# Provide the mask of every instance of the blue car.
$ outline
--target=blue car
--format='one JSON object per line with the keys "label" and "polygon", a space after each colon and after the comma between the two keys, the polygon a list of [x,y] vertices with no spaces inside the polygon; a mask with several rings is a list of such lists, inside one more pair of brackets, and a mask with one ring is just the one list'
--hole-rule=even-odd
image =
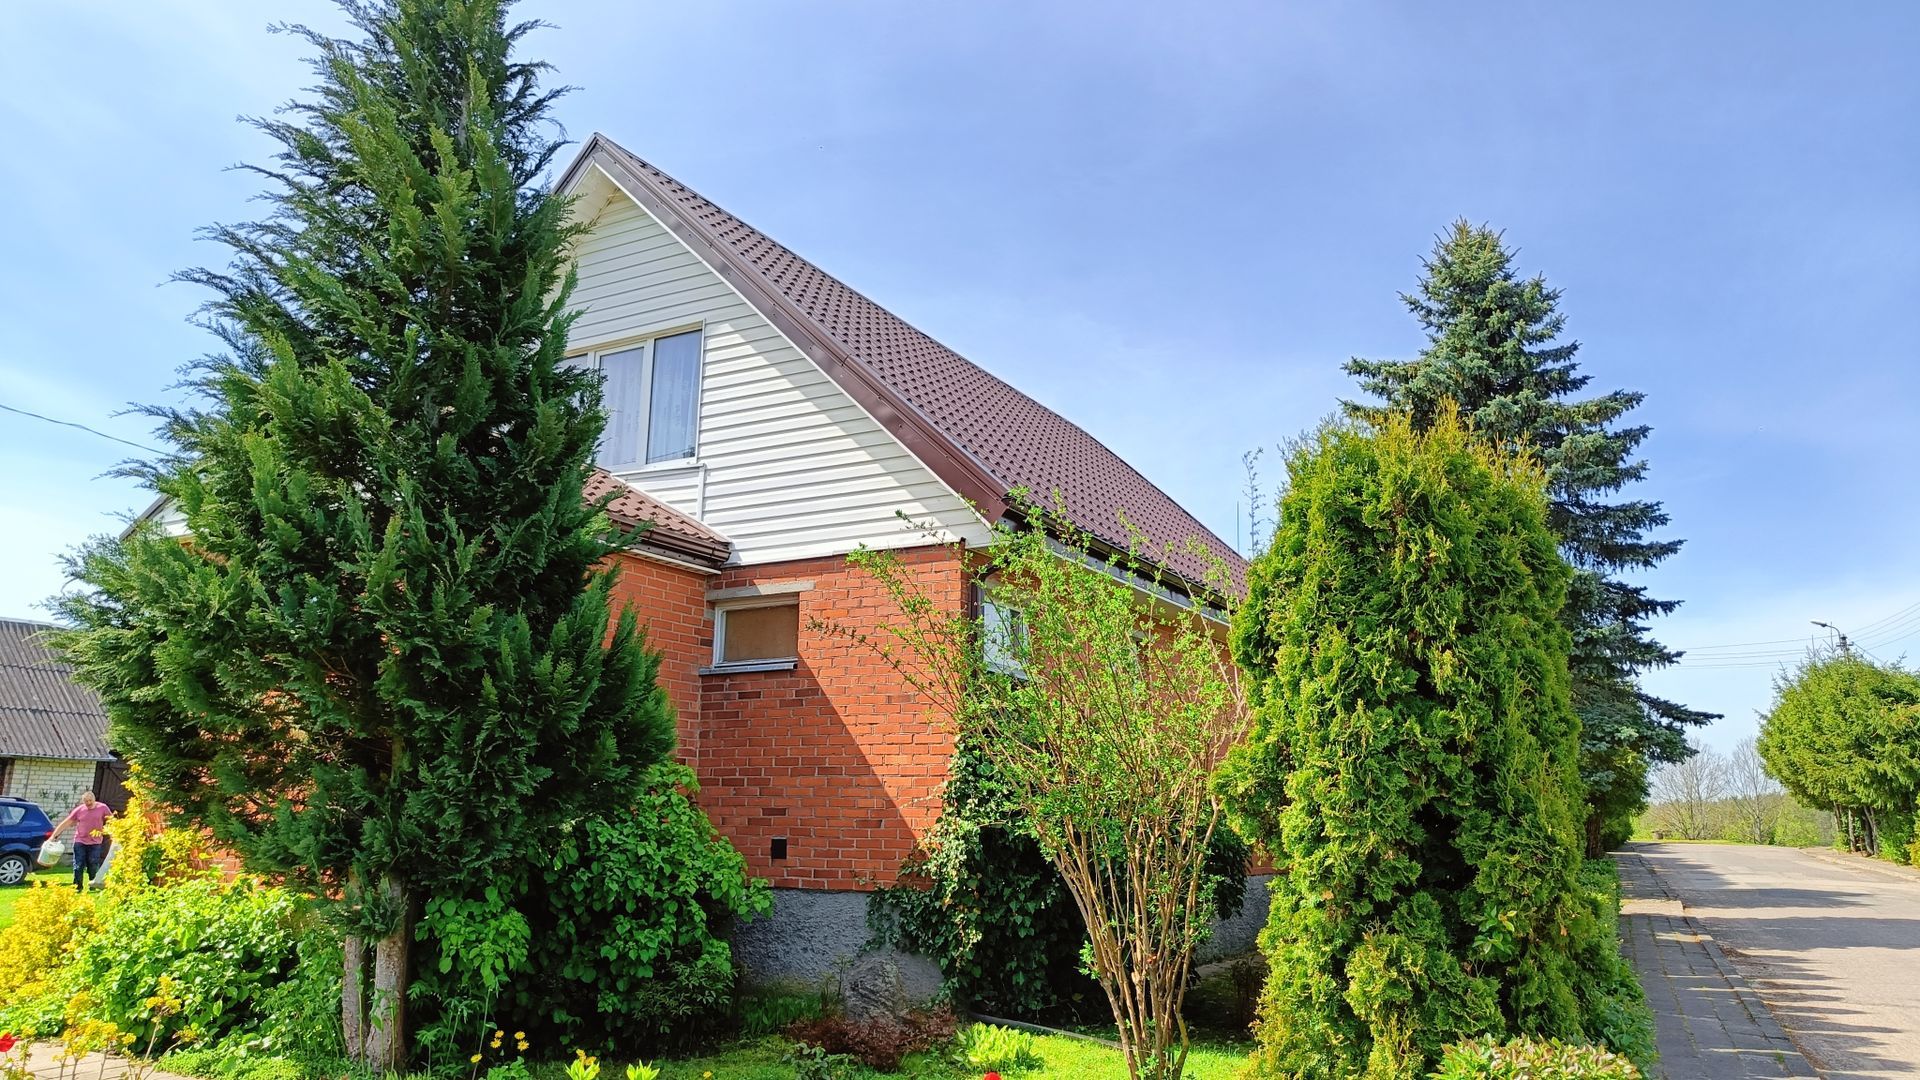
{"label": "blue car", "polygon": [[28,800],[14,797],[0,796],[0,886],[14,886],[24,883],[36,862],[41,848],[53,831],[53,824],[40,806]]}

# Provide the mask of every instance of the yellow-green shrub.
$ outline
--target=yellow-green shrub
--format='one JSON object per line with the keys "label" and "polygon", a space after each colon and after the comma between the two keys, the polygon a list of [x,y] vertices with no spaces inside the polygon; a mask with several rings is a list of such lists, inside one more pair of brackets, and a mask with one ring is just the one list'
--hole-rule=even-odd
{"label": "yellow-green shrub", "polygon": [[14,910],[14,922],[0,931],[0,1008],[11,1006],[48,991],[52,978],[70,958],[74,943],[94,926],[96,919],[93,898],[37,879],[19,900]]}
{"label": "yellow-green shrub", "polygon": [[1597,1047],[1523,1038],[1504,1043],[1474,1040],[1446,1047],[1437,1071],[1430,1074],[1430,1080],[1641,1080],[1642,1073],[1626,1058]]}

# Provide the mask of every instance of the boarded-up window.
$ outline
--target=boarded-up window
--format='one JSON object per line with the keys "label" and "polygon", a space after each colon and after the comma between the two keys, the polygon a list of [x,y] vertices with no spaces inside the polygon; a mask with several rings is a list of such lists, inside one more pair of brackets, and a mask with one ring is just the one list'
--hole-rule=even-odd
{"label": "boarded-up window", "polygon": [[719,613],[720,663],[737,663],[764,660],[792,659],[797,657],[798,619],[798,604],[721,609]]}

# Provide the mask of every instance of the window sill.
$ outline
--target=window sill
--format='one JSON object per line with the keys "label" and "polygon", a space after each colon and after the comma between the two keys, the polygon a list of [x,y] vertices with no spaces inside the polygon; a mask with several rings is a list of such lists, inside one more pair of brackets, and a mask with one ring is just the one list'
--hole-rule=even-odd
{"label": "window sill", "polygon": [[698,675],[721,675],[764,672],[791,671],[797,667],[797,658],[741,661],[717,664],[699,669]]}
{"label": "window sill", "polygon": [[692,458],[676,459],[647,463],[632,463],[617,465],[608,465],[602,464],[597,467],[616,475],[643,475],[653,473],[665,473],[696,470],[702,466],[702,460],[697,457]]}

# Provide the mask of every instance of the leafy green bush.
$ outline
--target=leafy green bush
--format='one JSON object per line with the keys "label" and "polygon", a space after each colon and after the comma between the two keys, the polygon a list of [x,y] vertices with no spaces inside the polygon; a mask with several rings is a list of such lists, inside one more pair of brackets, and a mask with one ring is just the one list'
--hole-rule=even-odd
{"label": "leafy green bush", "polygon": [[1597,1047],[1526,1039],[1520,1039],[1505,1043],[1471,1041],[1446,1047],[1438,1068],[1429,1075],[1432,1080],[1640,1080],[1642,1073],[1630,1060]]}
{"label": "leafy green bush", "polygon": [[321,1080],[342,1075],[346,1070],[338,1058],[303,1058],[248,1051],[230,1046],[177,1050],[162,1057],[159,1064],[162,1069],[177,1075],[202,1078],[206,1080]]}
{"label": "leafy green bush", "polygon": [[274,990],[297,965],[296,903],[290,892],[245,881],[225,882],[209,877],[129,894],[101,908],[98,925],[78,942],[59,981],[68,992],[85,990],[94,1001],[93,1017],[147,1035],[151,1009],[146,1003],[166,976],[182,1002],[177,1012],[160,1019],[159,1046],[169,1045],[186,1028],[200,1041],[213,1043],[236,1031],[250,1031],[273,1020],[265,1010]]}
{"label": "leafy green bush", "polygon": [[310,928],[297,940],[294,963],[283,979],[260,993],[254,1013],[258,1020],[247,1030],[236,1030],[226,1041],[253,1056],[268,1055],[314,1062],[335,1062],[343,1055],[341,995],[342,947],[336,936],[321,927]]}
{"label": "leafy green bush", "polygon": [[[1082,966],[1082,949],[1088,940],[1081,917],[1060,876],[1021,821],[991,761],[965,736],[958,740],[943,793],[942,814],[919,851],[907,863],[898,884],[877,891],[868,910],[875,945],[889,945],[933,958],[944,971],[948,996],[985,1012],[1022,1017],[1068,1016],[1105,1014],[1108,1004]],[[1215,915],[1226,919],[1243,906],[1251,849],[1237,833],[1224,825],[1216,829],[1208,861]]]}
{"label": "leafy green bush", "polygon": [[1002,1026],[976,1023],[962,1031],[957,1040],[956,1053],[965,1064],[976,1071],[995,1071],[1037,1068],[1043,1062],[1037,1050],[1034,1037],[1031,1033]]}
{"label": "leafy green bush", "polygon": [[1605,898],[1582,888],[1580,729],[1569,695],[1569,633],[1559,618],[1571,574],[1546,523],[1545,478],[1533,467],[1481,447],[1450,414],[1419,434],[1400,416],[1373,427],[1329,426],[1294,451],[1273,545],[1249,568],[1247,600],[1233,621],[1235,653],[1254,679],[1255,731],[1230,757],[1223,780],[1242,825],[1285,861],[1262,942],[1271,970],[1263,998],[1258,1076],[1416,1076],[1434,1066],[1444,1045],[1466,1038],[1520,1034],[1583,1041],[1641,1030]]}
{"label": "leafy green bush", "polygon": [[538,1045],[599,1048],[614,1045],[643,1050],[691,1038],[714,1027],[732,1004],[736,976],[731,951],[723,936],[730,920],[764,914],[772,905],[766,884],[748,877],[743,857],[716,831],[689,796],[697,790],[692,770],[672,763],[652,767],[641,791],[602,815],[578,821],[563,833],[538,882],[518,904],[532,932],[525,973],[511,979],[504,1026],[528,1030]]}

